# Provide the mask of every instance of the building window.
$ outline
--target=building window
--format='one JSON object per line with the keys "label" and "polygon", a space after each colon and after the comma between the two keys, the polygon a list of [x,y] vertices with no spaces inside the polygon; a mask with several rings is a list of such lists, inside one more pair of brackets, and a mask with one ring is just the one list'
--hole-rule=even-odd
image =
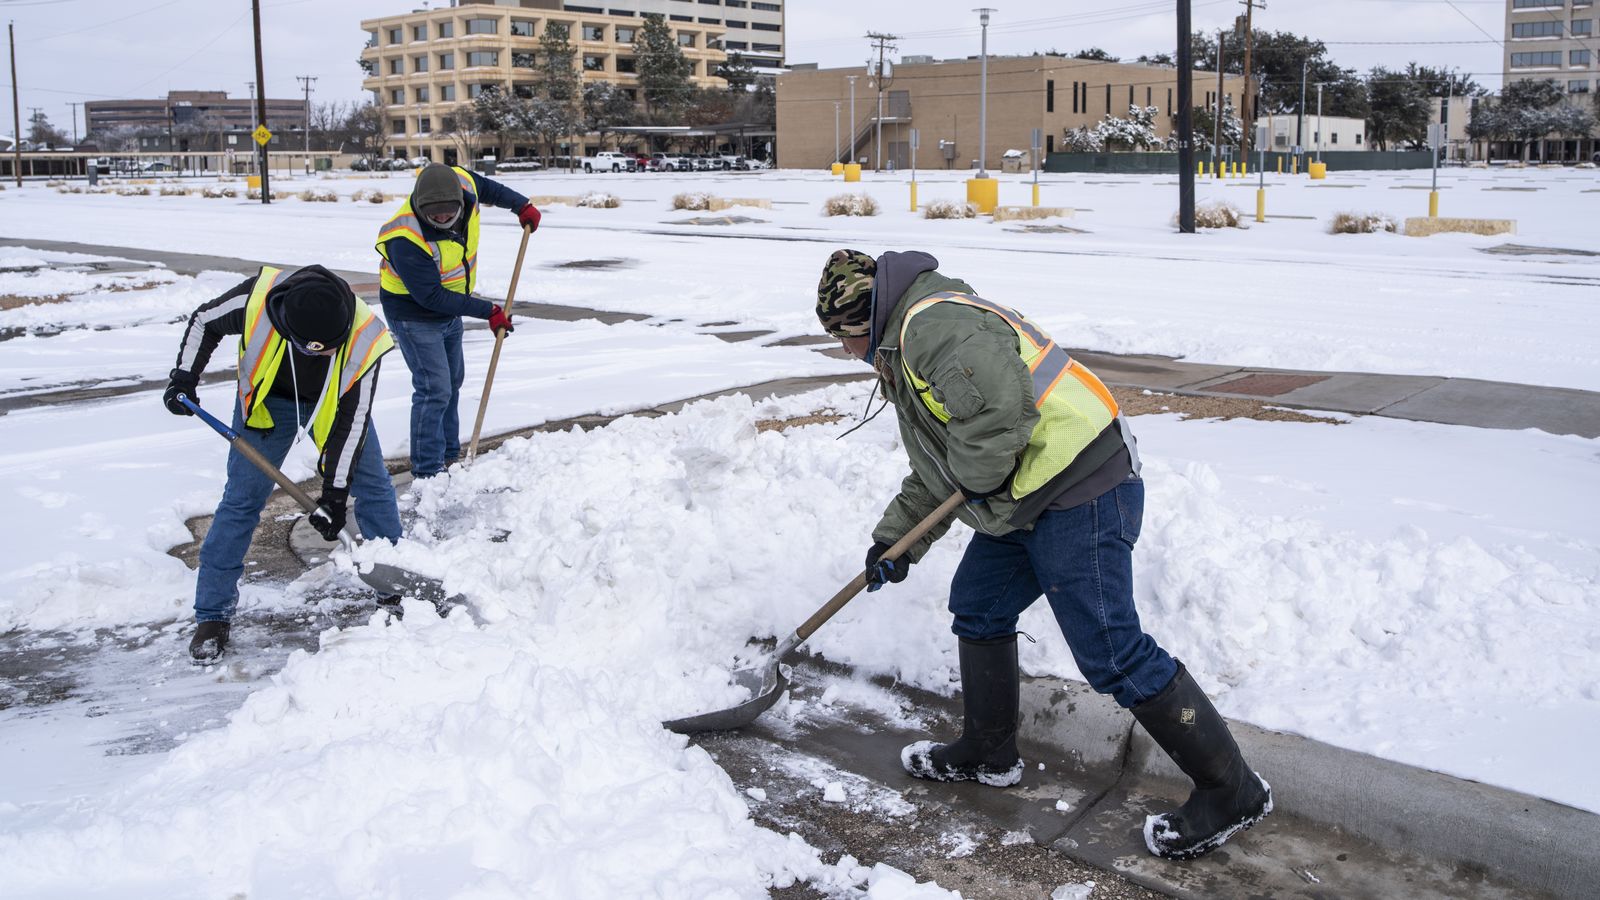
{"label": "building window", "polygon": [[1542,20],[1538,21],[1513,23],[1512,30],[1512,38],[1531,38],[1560,37],[1562,33],[1562,23],[1558,20]]}
{"label": "building window", "polygon": [[615,16],[628,17],[634,17],[640,14],[636,11],[630,10],[619,10],[613,9],[608,11],[608,14]]}
{"label": "building window", "polygon": [[1105,112],[1110,115],[1112,106],[1112,86],[1108,84],[1105,87]]}
{"label": "building window", "polygon": [[430,94],[430,89],[426,86],[414,88],[415,103],[424,104],[429,102]]}
{"label": "building window", "polygon": [[1555,7],[1561,7],[1565,5],[1564,0],[1513,0],[1513,9],[1529,9]]}
{"label": "building window", "polygon": [[632,44],[636,39],[636,29],[631,26],[617,26],[615,29],[615,39],[617,43]]}
{"label": "building window", "polygon": [[1166,108],[1167,106],[1167,112],[1169,116],[1173,115],[1174,110],[1173,103],[1173,88],[1168,88]]}
{"label": "building window", "polygon": [[1543,52],[1514,53],[1510,54],[1510,64],[1512,68],[1523,68],[1549,66],[1560,66],[1562,55],[1560,51],[1545,51]]}
{"label": "building window", "polygon": [[681,22],[690,22],[694,21],[692,16],[673,14],[669,16],[670,21]]}
{"label": "building window", "polygon": [[1046,113],[1054,113],[1054,102],[1055,84],[1053,80],[1047,80],[1046,85]]}
{"label": "building window", "polygon": [[779,12],[782,8],[780,4],[760,2],[753,2],[750,8],[757,10],[775,12]]}
{"label": "building window", "polygon": [[582,64],[584,71],[605,71],[605,60],[603,56],[595,55],[585,55],[582,59]]}
{"label": "building window", "polygon": [[576,5],[563,2],[562,9],[568,12],[600,14],[604,14],[604,9],[599,7],[593,7]]}
{"label": "building window", "polygon": [[466,20],[466,34],[498,34],[498,20],[491,18],[474,18]]}
{"label": "building window", "polygon": [[395,27],[388,30],[388,43],[392,45],[402,43],[403,41],[403,28]]}
{"label": "building window", "polygon": [[637,66],[636,59],[632,57],[622,57],[620,56],[615,59],[616,71],[623,74],[637,74]]}
{"label": "building window", "polygon": [[379,46],[378,33],[374,31],[368,31],[368,40],[364,47],[370,48]]}
{"label": "building window", "polygon": [[1572,36],[1587,36],[1593,34],[1593,30],[1594,20],[1586,19],[1573,19],[1570,24],[1570,28]]}
{"label": "building window", "polygon": [[1330,143],[1333,145],[1337,145],[1338,141],[1338,134],[1339,133],[1335,132],[1330,135]]}
{"label": "building window", "polygon": [[748,43],[741,41],[727,41],[724,45],[725,49],[743,51],[748,49]]}
{"label": "building window", "polygon": [[427,117],[422,117],[418,119],[418,133],[425,134],[431,133],[431,119]]}
{"label": "building window", "polygon": [[1153,106],[1153,88],[1147,86],[1145,107]]}
{"label": "building window", "polygon": [[547,29],[554,38],[565,40],[570,39],[571,30],[571,23],[551,22],[547,24]]}
{"label": "building window", "polygon": [[413,57],[413,72],[424,73],[428,71],[428,57],[424,55]]}
{"label": "building window", "polygon": [[390,90],[390,101],[391,105],[404,105],[404,89],[396,88]]}
{"label": "building window", "polygon": [[777,24],[759,22],[755,22],[750,26],[754,30],[770,31],[774,32],[781,31],[781,26]]}
{"label": "building window", "polygon": [[454,23],[448,21],[437,23],[437,34],[440,39],[452,38],[454,35]]}
{"label": "building window", "polygon": [[391,120],[391,135],[403,135],[406,133],[405,126],[405,120],[402,118],[396,118]]}
{"label": "building window", "polygon": [[498,66],[498,51],[475,51],[467,53],[467,67],[491,67]]}
{"label": "building window", "polygon": [[[752,43],[751,47],[753,51],[768,52],[781,52],[782,48],[779,44]],[[752,64],[755,64],[752,60]]]}
{"label": "building window", "polygon": [[691,32],[685,32],[679,31],[676,36],[676,41],[679,46],[693,48],[696,43],[696,35]]}
{"label": "building window", "polygon": [[1130,108],[1134,105],[1135,95],[1135,87],[1129,84],[1128,104]]}
{"label": "building window", "polygon": [[455,68],[453,53],[443,53],[438,55],[439,67],[442,70],[450,70]]}
{"label": "building window", "polygon": [[499,89],[499,85],[491,84],[475,83],[468,85],[468,93],[469,99],[474,99],[487,93],[496,93]]}
{"label": "building window", "polygon": [[426,24],[419,24],[412,27],[412,41],[426,41],[428,38],[428,28]]}
{"label": "building window", "polygon": [[1054,152],[1054,137],[1053,132],[1045,136],[1046,143],[1045,146],[1045,150],[1046,156]]}
{"label": "building window", "polygon": [[1362,136],[1359,132],[1355,136],[1355,144],[1359,145],[1362,144]]}
{"label": "building window", "polygon": [[1591,51],[1587,49],[1570,51],[1570,65],[1575,66],[1588,66],[1591,61]]}
{"label": "building window", "polygon": [[722,20],[717,18],[701,17],[697,20],[699,24],[720,25],[722,24]]}
{"label": "building window", "polygon": [[536,37],[535,22],[531,20],[512,19],[510,26],[510,35],[517,37]]}
{"label": "building window", "polygon": [[748,28],[748,24],[746,21],[738,20],[726,20],[726,27],[731,28],[739,28],[741,29]]}
{"label": "building window", "polygon": [[537,64],[536,61],[536,53],[529,51],[512,51],[511,56],[511,63],[514,68],[535,68]]}
{"label": "building window", "polygon": [[400,75],[404,73],[404,63],[403,59],[396,58],[389,60],[389,74],[394,75]]}
{"label": "building window", "polygon": [[441,85],[440,96],[442,102],[453,102],[457,99],[456,92],[456,87],[453,85]]}
{"label": "building window", "polygon": [[720,5],[722,0],[698,0],[699,3],[706,5]]}
{"label": "building window", "polygon": [[1588,93],[1590,89],[1590,80],[1570,80],[1568,84],[1569,93],[1577,94],[1584,93]]}
{"label": "building window", "polygon": [[749,5],[747,0],[724,0],[724,5],[730,8],[745,8]]}
{"label": "building window", "polygon": [[605,41],[605,27],[602,25],[583,24],[582,29],[582,39],[586,41],[602,42]]}

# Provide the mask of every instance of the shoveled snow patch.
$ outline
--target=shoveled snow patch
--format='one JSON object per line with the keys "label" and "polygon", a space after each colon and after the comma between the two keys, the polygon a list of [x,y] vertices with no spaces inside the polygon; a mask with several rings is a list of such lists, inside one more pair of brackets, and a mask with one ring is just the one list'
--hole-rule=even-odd
{"label": "shoveled snow patch", "polygon": [[913,876],[885,863],[879,863],[872,868],[866,900],[960,900],[961,896],[958,892],[943,889],[933,882],[918,883]]}
{"label": "shoveled snow patch", "polygon": [[1071,883],[1059,886],[1050,894],[1050,900],[1089,900],[1095,886],[1095,882],[1091,881],[1084,883]]}

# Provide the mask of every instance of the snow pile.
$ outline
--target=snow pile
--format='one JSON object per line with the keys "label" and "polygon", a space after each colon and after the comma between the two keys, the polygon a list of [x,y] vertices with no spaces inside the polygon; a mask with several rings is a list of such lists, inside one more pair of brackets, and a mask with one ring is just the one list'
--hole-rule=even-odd
{"label": "snow pile", "polygon": [[12,265],[10,271],[0,271],[0,296],[32,298],[51,298],[103,290],[121,291],[136,290],[176,280],[177,276],[164,270],[154,269],[136,273],[118,272],[114,273],[80,269],[46,267],[33,270],[21,270],[20,266]]}

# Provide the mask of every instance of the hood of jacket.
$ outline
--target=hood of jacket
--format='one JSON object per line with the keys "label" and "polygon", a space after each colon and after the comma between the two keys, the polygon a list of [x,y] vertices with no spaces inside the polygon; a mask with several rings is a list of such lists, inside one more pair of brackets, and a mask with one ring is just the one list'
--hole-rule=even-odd
{"label": "hood of jacket", "polygon": [[890,251],[877,258],[871,305],[870,347],[867,359],[873,358],[880,344],[886,327],[899,301],[915,280],[924,273],[938,269],[938,260],[930,254],[922,251]]}

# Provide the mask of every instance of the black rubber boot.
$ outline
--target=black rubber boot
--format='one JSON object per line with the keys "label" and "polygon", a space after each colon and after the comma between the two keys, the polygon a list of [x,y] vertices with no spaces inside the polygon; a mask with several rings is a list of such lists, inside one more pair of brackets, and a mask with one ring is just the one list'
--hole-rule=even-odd
{"label": "black rubber boot", "polygon": [[194,661],[201,663],[210,663],[221,657],[228,646],[230,635],[230,623],[225,621],[208,621],[199,623],[190,644],[189,651]]}
{"label": "black rubber boot", "polygon": [[975,780],[990,786],[1005,787],[1019,783],[1023,765],[1016,748],[1019,702],[1019,675],[1015,634],[1006,637],[983,640],[960,639],[959,652],[964,711],[963,735],[949,745],[921,740],[902,749],[902,765],[912,776],[932,780],[949,782]]}
{"label": "black rubber boot", "polygon": [[401,603],[402,596],[397,594],[395,595],[381,596],[377,598],[376,605],[378,609],[385,611],[395,619],[403,619],[404,613]]}
{"label": "black rubber boot", "polygon": [[1197,858],[1222,845],[1235,834],[1261,821],[1274,809],[1270,786],[1247,766],[1226,723],[1180,662],[1172,682],[1154,697],[1131,709],[1138,722],[1196,785],[1187,801],[1175,812],[1148,816],[1143,830],[1148,851],[1159,857],[1181,860]]}

